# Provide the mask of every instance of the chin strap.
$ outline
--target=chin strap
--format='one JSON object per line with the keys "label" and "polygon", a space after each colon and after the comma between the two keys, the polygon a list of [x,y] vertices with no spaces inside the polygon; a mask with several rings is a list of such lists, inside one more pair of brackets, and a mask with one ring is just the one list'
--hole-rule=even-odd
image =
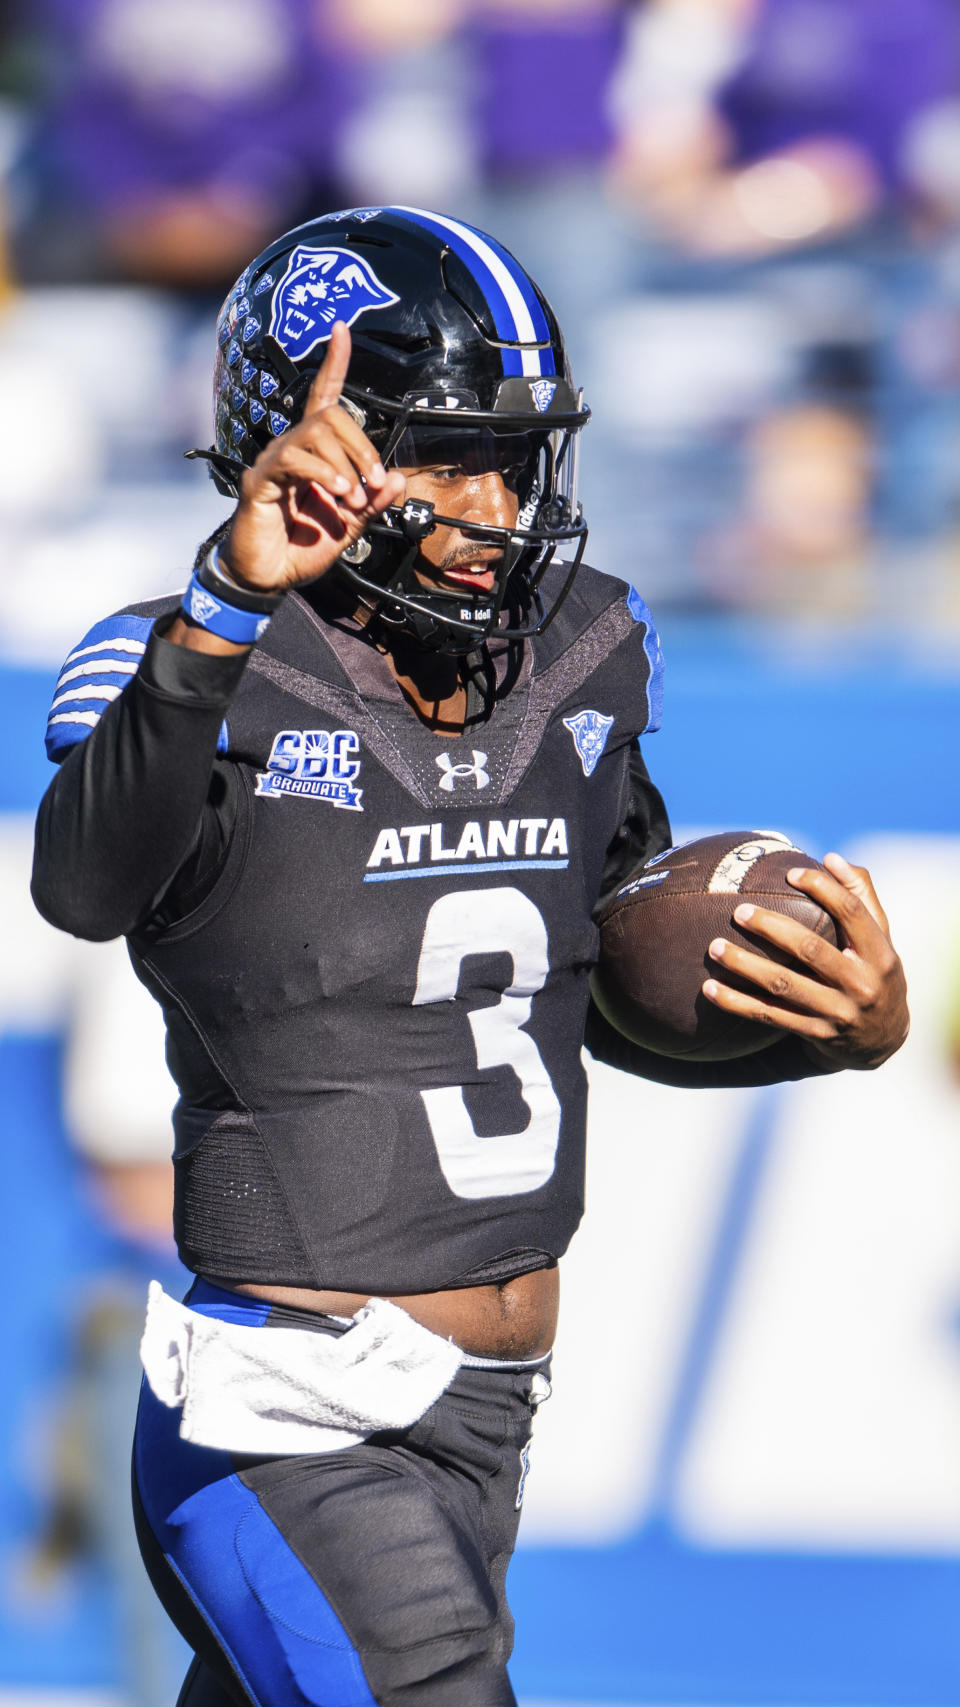
{"label": "chin strap", "polygon": [[495,667],[485,644],[460,657],[459,666],[460,677],[466,691],[465,724],[488,720],[493,711],[496,697],[497,680]]}

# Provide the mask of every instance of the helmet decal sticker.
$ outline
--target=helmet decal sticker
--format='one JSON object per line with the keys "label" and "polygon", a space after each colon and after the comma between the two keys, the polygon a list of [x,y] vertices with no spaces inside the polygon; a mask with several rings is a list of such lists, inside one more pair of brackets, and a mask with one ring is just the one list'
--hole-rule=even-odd
{"label": "helmet decal sticker", "polygon": [[265,371],[260,371],[259,388],[261,397],[266,398],[273,394],[279,387],[279,381],[271,374]]}
{"label": "helmet decal sticker", "polygon": [[530,382],[530,390],[536,409],[540,412],[546,411],[549,407],[557,388],[557,381],[542,379]]}
{"label": "helmet decal sticker", "polygon": [[242,421],[238,419],[233,419],[231,423],[231,435],[234,443],[239,445],[246,435],[246,429]]}
{"label": "helmet decal sticker", "polygon": [[314,223],[318,224],[342,221],[348,219],[354,219],[363,225],[384,211],[381,207],[371,208],[364,207],[343,209],[319,216]]}
{"label": "helmet decal sticker", "polygon": [[293,361],[303,360],[319,344],[329,339],[334,322],[340,318],[350,327],[363,312],[397,303],[401,298],[384,286],[365,259],[347,249],[298,247],[294,252],[273,297],[270,331]]}
{"label": "helmet decal sticker", "polygon": [[288,429],[290,423],[287,417],[276,411],[271,411],[269,419],[271,433],[275,436],[279,436]]}
{"label": "helmet decal sticker", "polygon": [[233,385],[231,392],[231,401],[233,409],[238,412],[242,409],[246,400],[246,396],[244,391],[241,386]]}
{"label": "helmet decal sticker", "polygon": [[261,321],[256,315],[249,315],[244,322],[242,330],[243,343],[248,343],[255,334],[260,331]]}
{"label": "helmet decal sticker", "polygon": [[228,346],[226,358],[228,363],[231,367],[236,366],[241,357],[241,346],[234,338]]}
{"label": "helmet decal sticker", "polygon": [[244,386],[248,386],[256,371],[255,363],[248,357],[244,357],[241,367],[241,379]]}
{"label": "helmet decal sticker", "polygon": [[249,299],[245,294],[241,299],[237,301],[234,312],[237,319],[242,318],[249,310]]}
{"label": "helmet decal sticker", "polygon": [[273,274],[268,270],[260,279],[254,288],[253,295],[258,296],[262,294],[266,290],[272,287],[276,282]]}
{"label": "helmet decal sticker", "polygon": [[250,419],[253,425],[257,425],[263,419],[267,412],[264,404],[255,398],[251,398],[248,406]]}

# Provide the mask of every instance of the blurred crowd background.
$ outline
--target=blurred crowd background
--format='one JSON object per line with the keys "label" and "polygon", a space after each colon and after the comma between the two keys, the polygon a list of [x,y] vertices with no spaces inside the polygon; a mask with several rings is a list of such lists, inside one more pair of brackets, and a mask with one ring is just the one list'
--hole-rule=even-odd
{"label": "blurred crowd background", "polygon": [[[0,531],[8,563],[98,588],[90,608],[131,589],[131,573],[152,591],[186,562],[211,500],[181,450],[209,440],[210,329],[215,306],[244,263],[274,235],[319,210],[395,199],[459,212],[512,245],[554,301],[595,417],[583,453],[594,562],[639,583],[654,610],[788,613],[808,622],[890,620],[960,633],[957,563],[960,504],[960,11],[951,0],[329,0],[4,0],[0,139],[5,299],[0,331],[0,380],[11,430],[0,473]],[[63,636],[5,586],[0,608],[7,650],[36,655],[74,635],[76,606],[58,596]]]}
{"label": "blurred crowd background", "polygon": [[[770,803],[769,820],[825,838],[878,830],[958,833],[951,763],[960,690],[960,10],[959,0],[0,0],[0,708],[14,731],[0,798],[0,880],[9,971],[0,975],[11,1121],[25,1211],[7,1235],[5,1283],[34,1275],[0,1446],[13,1468],[0,1483],[0,1702],[38,1683],[106,1689],[127,1707],[171,1707],[182,1654],[163,1632],[130,1549],[125,1464],[143,1286],[150,1273],[179,1284],[169,1241],[169,1100],[152,1010],[133,988],[120,949],[63,944],[31,917],[24,894],[30,813],[46,778],[39,743],[48,687],[66,652],[105,611],[183,585],[197,543],[224,514],[224,502],[185,448],[210,443],[214,317],[236,274],[277,233],[324,210],[391,201],[439,208],[490,230],[517,253],[554,303],[593,416],[581,455],[590,562],[637,585],[659,619],[681,684],[667,722],[692,738],[735,693],[743,731],[793,727],[797,750],[770,752],[766,786],[742,798]],[[933,1649],[919,1626],[899,1640],[876,1687],[860,1650],[839,1633],[816,1682],[766,1694],[743,1657],[687,1683],[672,1661],[642,1682],[644,1646],[608,1683],[605,1699],[956,1703],[946,1664],[914,1688],[913,1654]],[[938,1088],[932,1130],[956,1113],[960,915],[915,927],[924,953],[946,944],[920,1060]],[[930,1505],[950,1517],[904,1531],[915,1552],[960,1553],[960,1481],[954,1440]],[[680,823],[732,822],[734,792],[709,794],[713,764],[684,770],[664,748]],[[562,1538],[571,1474],[549,1450],[542,1534]],[[834,701],[799,676],[771,722],[770,706],[800,655],[853,684]],[[728,1116],[732,1182],[754,1181],[760,1143],[746,1104],[742,1130]],[[660,1621],[685,1651],[684,1606],[717,1609],[698,1577],[682,1578]],[[790,1581],[783,1594],[826,1629],[847,1588],[805,1602]],[[949,893],[954,852],[929,858],[928,900]],[[895,809],[877,747],[900,727]],[[747,1210],[718,1183],[715,1205],[724,1239]],[[566,1693],[561,1681],[520,1663],[527,1694]],[[695,1406],[686,1386],[676,1406],[684,1441]],[[803,772],[804,731],[826,761]],[[945,1257],[930,1288],[960,1287]],[[925,740],[915,744],[904,717],[919,705]],[[850,1204],[863,1198],[863,1174],[851,1167]],[[939,1605],[926,1577],[912,1604]],[[890,1175],[904,1192],[891,1125]],[[647,1183],[659,1164],[652,1147],[641,1152]],[[679,1476],[681,1439],[663,1452]]]}

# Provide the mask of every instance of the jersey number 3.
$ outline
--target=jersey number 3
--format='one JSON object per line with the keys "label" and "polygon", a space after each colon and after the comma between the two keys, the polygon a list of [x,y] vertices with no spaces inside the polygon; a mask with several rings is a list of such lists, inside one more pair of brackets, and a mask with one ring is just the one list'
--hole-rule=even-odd
{"label": "jersey number 3", "polygon": [[513,980],[496,1005],[469,1013],[479,1069],[508,1066],[515,1071],[530,1118],[525,1128],[518,1132],[481,1137],[475,1132],[460,1086],[437,1088],[421,1092],[441,1168],[452,1191],[462,1199],[514,1195],[536,1190],[553,1174],[560,1127],[560,1105],[534,1039],[522,1029],[530,1017],[532,997],[544,986],[548,971],[547,932],[541,913],[529,898],[513,887],[447,893],[435,902],[428,913],[420,955],[414,1006],[456,999],[462,960],[479,952],[509,954],[513,965]]}

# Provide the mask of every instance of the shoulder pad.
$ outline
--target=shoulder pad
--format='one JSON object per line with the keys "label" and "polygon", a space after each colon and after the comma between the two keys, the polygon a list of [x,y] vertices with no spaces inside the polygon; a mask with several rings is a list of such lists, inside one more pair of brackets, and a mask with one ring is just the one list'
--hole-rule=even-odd
{"label": "shoulder pad", "polygon": [[[647,734],[657,732],[662,722],[663,658],[658,634],[652,615],[638,591],[627,582],[582,565],[570,591],[545,633],[534,640],[538,669],[544,669],[584,638],[598,620],[616,607],[620,611],[624,633],[612,644],[623,659],[625,691],[637,701],[638,729]],[[563,566],[552,565],[546,574],[558,578],[563,572]],[[550,584],[545,577],[545,585],[551,593],[557,580]],[[643,661],[636,657],[634,646],[643,652]]]}
{"label": "shoulder pad", "polygon": [[87,737],[109,703],[118,697],[139,668],[155,617],[125,612],[110,616],[94,626],[65,660],[58,679],[48,719],[45,742],[48,757],[56,763],[61,762],[71,747]]}
{"label": "shoulder pad", "polygon": [[[603,611],[626,592],[625,584],[582,563],[570,589],[544,633],[535,637],[533,644],[538,667],[544,669],[579,639]],[[553,605],[568,571],[568,565],[552,563],[548,568],[542,582],[546,605]]]}

